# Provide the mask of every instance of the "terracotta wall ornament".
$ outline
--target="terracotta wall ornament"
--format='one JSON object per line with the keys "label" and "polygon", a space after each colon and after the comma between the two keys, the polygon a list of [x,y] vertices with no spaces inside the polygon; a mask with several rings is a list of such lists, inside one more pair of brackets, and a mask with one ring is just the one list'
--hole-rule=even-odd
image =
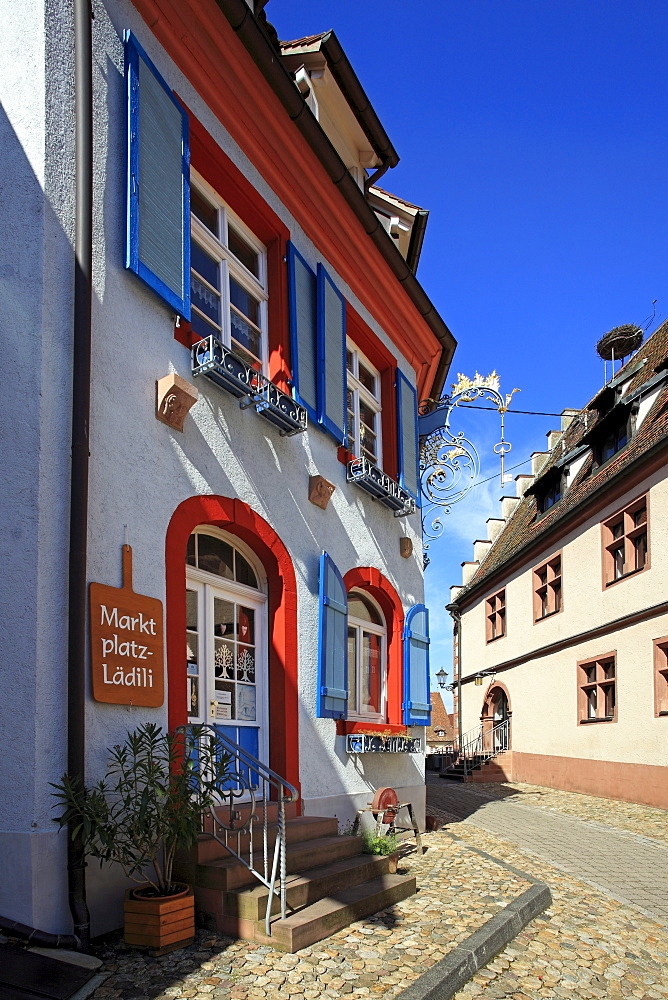
{"label": "terracotta wall ornament", "polygon": [[327,508],[330,499],[336,487],[321,475],[309,476],[309,493],[308,498],[310,502],[324,510]]}
{"label": "terracotta wall ornament", "polygon": [[156,385],[156,418],[179,431],[183,431],[183,423],[188,412],[198,398],[198,389],[176,373],[172,373],[157,380]]}
{"label": "terracotta wall ornament", "polygon": [[400,537],[400,554],[404,559],[410,558],[413,552],[413,543],[411,538],[405,537]]}
{"label": "terracotta wall ornament", "polygon": [[91,582],[89,589],[92,685],[94,699],[101,702],[158,708],[164,702],[163,606],[160,600],[135,593],[132,588],[132,548],[123,544],[123,587],[117,588]]}

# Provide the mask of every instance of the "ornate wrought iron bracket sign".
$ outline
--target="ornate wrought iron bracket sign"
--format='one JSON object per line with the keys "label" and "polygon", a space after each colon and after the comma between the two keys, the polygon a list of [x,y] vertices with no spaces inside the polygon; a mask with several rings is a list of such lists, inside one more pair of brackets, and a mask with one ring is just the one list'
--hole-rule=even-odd
{"label": "ornate wrought iron bracket sign", "polygon": [[452,414],[456,407],[482,399],[489,401],[497,408],[501,418],[501,439],[493,449],[500,457],[501,485],[505,482],[504,460],[512,445],[504,439],[504,418],[516,389],[504,397],[500,391],[500,381],[496,371],[485,377],[476,372],[473,379],[458,373],[458,381],[452,385],[452,392],[437,400],[427,399],[420,403],[418,423],[421,490],[425,501],[422,506],[422,523],[425,553],[424,566],[428,565],[430,559],[426,554],[430,543],[443,533],[444,525],[440,516],[434,516],[438,507],[448,514],[453,504],[463,499],[475,484],[480,473],[480,457],[474,444],[464,436],[463,431],[453,432],[451,425]]}
{"label": "ornate wrought iron bracket sign", "polygon": [[369,752],[390,753],[420,753],[422,749],[422,742],[420,738],[414,738],[401,735],[389,736],[366,734],[348,734],[347,739],[347,753],[358,754]]}
{"label": "ornate wrought iron bracket sign", "polygon": [[347,481],[356,483],[372,496],[394,511],[394,517],[400,517],[410,515],[416,511],[416,503],[413,497],[394,480],[375,466],[365,458],[351,460],[347,466]]}
{"label": "ornate wrought iron bracket sign", "polygon": [[305,431],[307,427],[307,413],[305,408],[240,357],[230,350],[215,337],[211,336],[196,343],[192,349],[192,376],[204,375],[233,395],[241,399],[240,405],[243,410],[254,405],[257,412],[278,427],[282,436],[291,436]]}

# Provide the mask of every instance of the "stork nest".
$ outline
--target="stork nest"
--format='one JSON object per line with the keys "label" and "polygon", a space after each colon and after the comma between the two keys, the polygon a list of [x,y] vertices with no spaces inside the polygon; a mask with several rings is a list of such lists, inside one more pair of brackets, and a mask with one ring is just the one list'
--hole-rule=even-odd
{"label": "stork nest", "polygon": [[622,359],[634,352],[642,343],[644,332],[638,325],[626,324],[614,328],[604,335],[598,342],[596,346],[597,353],[603,360]]}

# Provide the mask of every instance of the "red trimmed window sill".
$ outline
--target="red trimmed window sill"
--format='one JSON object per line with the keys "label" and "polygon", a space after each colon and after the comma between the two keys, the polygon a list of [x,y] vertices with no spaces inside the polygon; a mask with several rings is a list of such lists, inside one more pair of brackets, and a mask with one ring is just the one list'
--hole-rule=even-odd
{"label": "red trimmed window sill", "polygon": [[407,735],[408,731],[406,726],[397,724],[362,722],[358,721],[336,720],[336,729],[337,735],[343,735],[363,733],[375,733],[391,735]]}

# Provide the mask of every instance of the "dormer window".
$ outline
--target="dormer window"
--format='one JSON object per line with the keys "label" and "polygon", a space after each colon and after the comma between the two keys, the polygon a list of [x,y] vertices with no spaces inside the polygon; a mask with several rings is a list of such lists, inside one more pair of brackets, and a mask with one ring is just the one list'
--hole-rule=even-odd
{"label": "dormer window", "polygon": [[561,476],[551,484],[539,498],[539,503],[540,509],[544,512],[548,510],[560,500],[562,495],[562,491]]}
{"label": "dormer window", "polygon": [[625,407],[623,411],[614,415],[615,419],[606,422],[606,427],[601,436],[599,445],[595,449],[597,456],[598,464],[604,464],[625,447],[630,439],[632,432],[632,417]]}

